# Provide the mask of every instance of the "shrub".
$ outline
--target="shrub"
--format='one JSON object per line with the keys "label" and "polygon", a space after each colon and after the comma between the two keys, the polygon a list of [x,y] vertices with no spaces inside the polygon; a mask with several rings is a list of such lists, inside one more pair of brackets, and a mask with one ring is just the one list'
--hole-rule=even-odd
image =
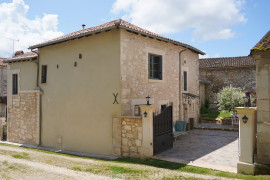
{"label": "shrub", "polygon": [[230,112],[231,111],[235,112],[235,107],[239,107],[244,106],[244,98],[245,94],[242,89],[238,88],[236,88],[224,87],[220,92],[216,94],[216,98],[219,108],[220,111]]}
{"label": "shrub", "polygon": [[209,109],[210,105],[210,101],[207,99],[205,99],[205,105],[204,103],[205,108]]}

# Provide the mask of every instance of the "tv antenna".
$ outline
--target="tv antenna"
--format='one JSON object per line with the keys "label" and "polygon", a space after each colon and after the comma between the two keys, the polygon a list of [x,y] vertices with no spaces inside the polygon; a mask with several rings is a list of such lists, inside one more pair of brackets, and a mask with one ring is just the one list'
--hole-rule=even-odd
{"label": "tv antenna", "polygon": [[19,40],[11,38],[6,38],[12,41],[13,45],[13,53],[12,55],[13,57],[15,52],[14,51],[14,45],[16,41],[19,42]]}

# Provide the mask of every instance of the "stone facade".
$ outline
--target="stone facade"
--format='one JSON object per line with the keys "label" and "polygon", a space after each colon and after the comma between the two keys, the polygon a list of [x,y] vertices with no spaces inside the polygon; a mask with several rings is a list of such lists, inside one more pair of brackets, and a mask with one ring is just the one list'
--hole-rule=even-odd
{"label": "stone facade", "polygon": [[243,88],[247,91],[254,92],[256,92],[256,67],[244,67],[240,68],[238,67],[236,68],[224,68],[206,69],[200,68],[200,79],[208,80],[210,82],[209,84],[205,84],[205,98],[209,100],[210,102],[210,108],[216,108],[216,105],[214,95],[220,91],[223,87],[227,87],[231,85],[233,87],[239,88]]}
{"label": "stone facade", "polygon": [[142,130],[142,118],[140,117],[122,117],[121,119],[122,127],[121,131],[122,151],[122,156],[125,157],[139,158],[140,156],[140,151],[142,144],[142,137],[143,139]]}
{"label": "stone facade", "polygon": [[1,95],[0,104],[0,116],[2,117],[6,117],[6,107],[7,101],[6,103],[7,97],[7,66],[2,64],[1,63],[1,57],[0,60],[0,97]]}
{"label": "stone facade", "polygon": [[[198,54],[188,50],[184,51],[181,55],[181,83],[182,81],[181,89],[181,93],[179,91],[179,52],[185,48],[183,47],[142,36],[137,34],[131,33],[121,29],[120,35],[121,61],[121,79],[122,91],[121,95],[122,113],[123,116],[130,116],[134,115],[134,106],[139,105],[146,104],[145,98],[148,94],[151,98],[150,103],[156,106],[158,110],[162,107],[160,106],[173,101],[173,120],[187,120],[190,118],[194,118],[196,123],[199,115],[199,104],[198,99],[192,101],[191,104],[186,106],[185,117],[184,114],[184,103],[181,94],[183,93],[190,93],[199,96],[199,82],[198,78],[199,74],[198,61]],[[148,74],[148,58],[149,54],[153,54],[162,56],[162,80],[157,80],[149,79]],[[185,70],[188,74],[187,92],[183,90],[183,73]],[[179,119],[179,95],[180,93],[181,109],[181,116]]]}
{"label": "stone facade", "polygon": [[38,90],[34,90],[32,91],[22,91],[17,94],[19,95],[13,95],[12,98],[12,104],[8,106],[8,129],[7,140],[11,142],[23,143],[30,144],[39,144],[39,102],[40,94],[39,96],[40,91]]}

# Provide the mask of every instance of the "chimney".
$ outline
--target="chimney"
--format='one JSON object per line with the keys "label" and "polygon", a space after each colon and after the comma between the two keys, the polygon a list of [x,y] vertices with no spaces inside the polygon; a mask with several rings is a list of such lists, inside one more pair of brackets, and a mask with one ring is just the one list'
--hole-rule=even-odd
{"label": "chimney", "polygon": [[16,56],[23,55],[24,54],[23,50],[19,50],[21,51],[16,51],[14,55]]}
{"label": "chimney", "polygon": [[82,23],[82,27],[84,30],[86,25],[84,23],[83,25]]}

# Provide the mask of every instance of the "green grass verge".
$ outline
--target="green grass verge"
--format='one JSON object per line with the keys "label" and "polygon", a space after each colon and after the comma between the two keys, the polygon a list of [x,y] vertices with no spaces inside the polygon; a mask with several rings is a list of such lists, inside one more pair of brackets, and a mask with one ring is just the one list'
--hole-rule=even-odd
{"label": "green grass verge", "polygon": [[145,159],[145,160],[126,158],[120,158],[116,160],[113,162],[124,163],[138,164],[151,166],[159,168],[163,168],[167,169],[180,171],[185,172],[193,173],[197,174],[210,175],[221,177],[233,178],[249,180],[262,180],[260,179],[270,180],[270,176],[255,176],[238,174],[227,172],[219,171],[206,168],[191,166],[183,164],[170,162],[153,159]]}
{"label": "green grass verge", "polygon": [[[25,149],[29,149],[49,154],[53,154],[61,156],[66,156],[74,158],[78,158],[89,159],[97,161],[106,162],[119,163],[119,165],[124,164],[133,164],[150,166],[160,168],[179,171],[184,172],[199,174],[207,175],[211,175],[219,177],[223,177],[232,178],[252,180],[259,179],[268,179],[270,180],[270,176],[255,176],[238,174],[220,171],[204,168],[186,165],[184,164],[164,161],[160,160],[152,159],[148,159],[140,160],[142,159],[123,158],[119,158],[115,160],[103,160],[77,156],[59,153],[49,151],[41,150],[30,148]],[[137,176],[140,177],[144,176],[147,177],[146,173],[154,173],[146,170],[136,169],[118,166],[109,166],[105,165],[104,167],[89,168],[75,167],[72,168],[73,170],[80,171],[90,172],[95,174],[99,174],[105,171],[109,171],[118,175],[127,175],[127,176],[131,175],[131,179]],[[178,176],[174,177],[167,177],[163,179],[197,179],[195,178],[187,178],[185,177]],[[30,156],[26,153],[22,154],[18,154],[15,158],[26,158]],[[19,147],[14,145],[0,144],[1,145],[6,146]],[[26,148],[22,147],[20,148]]]}
{"label": "green grass verge", "polygon": [[201,113],[201,117],[215,118],[226,117],[231,117],[231,114],[233,114],[233,112],[221,112],[213,110],[208,110],[207,112]]}

